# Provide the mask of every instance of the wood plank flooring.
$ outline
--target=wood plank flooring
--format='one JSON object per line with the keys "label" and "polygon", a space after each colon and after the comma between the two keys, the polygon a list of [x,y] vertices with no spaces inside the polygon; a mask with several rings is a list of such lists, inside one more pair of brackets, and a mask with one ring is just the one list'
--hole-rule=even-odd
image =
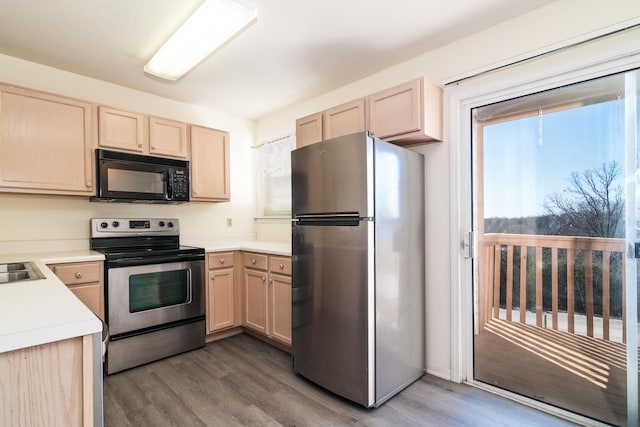
{"label": "wood plank flooring", "polygon": [[104,386],[105,425],[109,427],[144,426],[392,426],[565,426],[573,424],[547,414],[469,386],[448,382],[427,374],[379,408],[368,410],[334,395],[299,376],[292,371],[288,354],[243,333],[208,345],[203,348],[105,377]]}

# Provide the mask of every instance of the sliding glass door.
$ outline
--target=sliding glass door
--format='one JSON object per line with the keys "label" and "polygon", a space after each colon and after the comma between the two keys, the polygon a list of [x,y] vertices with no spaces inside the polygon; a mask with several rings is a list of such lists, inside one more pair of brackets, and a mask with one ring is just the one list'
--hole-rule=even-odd
{"label": "sliding glass door", "polygon": [[474,186],[474,227],[478,236],[474,291],[474,379],[533,399],[615,425],[637,424],[638,392],[638,281],[636,256],[640,256],[640,207],[638,153],[640,71],[632,71],[603,77],[472,109],[473,149],[475,157]]}

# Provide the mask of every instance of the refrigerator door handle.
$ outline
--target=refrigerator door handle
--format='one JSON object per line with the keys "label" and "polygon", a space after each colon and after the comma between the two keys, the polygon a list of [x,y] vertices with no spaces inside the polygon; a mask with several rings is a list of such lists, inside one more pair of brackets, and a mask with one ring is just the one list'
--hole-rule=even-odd
{"label": "refrigerator door handle", "polygon": [[361,220],[360,214],[356,212],[354,213],[333,213],[311,214],[304,214],[296,215],[293,221],[293,226],[358,226]]}

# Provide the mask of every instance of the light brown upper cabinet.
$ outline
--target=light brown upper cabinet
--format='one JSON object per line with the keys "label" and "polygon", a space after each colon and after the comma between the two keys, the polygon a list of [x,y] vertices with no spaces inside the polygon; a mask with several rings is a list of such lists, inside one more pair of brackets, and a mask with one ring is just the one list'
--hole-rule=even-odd
{"label": "light brown upper cabinet", "polygon": [[94,122],[91,103],[54,95],[4,85],[0,85],[0,191],[76,195],[94,195],[94,173],[93,150],[95,143],[92,130]]}
{"label": "light brown upper cabinet", "polygon": [[297,148],[323,140],[323,113],[319,112],[311,115],[300,118],[296,120],[296,144]]}
{"label": "light brown upper cabinet", "polygon": [[188,150],[187,127],[186,123],[120,110],[99,105],[98,110],[99,131],[98,136],[98,145],[103,148],[126,151],[157,156],[184,159],[188,159]]}
{"label": "light brown upper cabinet", "polygon": [[230,153],[229,132],[222,131],[193,125],[190,127],[191,139],[191,201],[230,201]]}
{"label": "light brown upper cabinet", "polygon": [[140,114],[123,111],[102,106],[98,106],[99,133],[98,145],[104,148],[130,151],[140,153],[147,151],[144,142],[144,116]]}
{"label": "light brown upper cabinet", "polygon": [[368,130],[376,137],[403,146],[414,145],[442,140],[442,88],[422,77],[411,81],[323,111],[296,120],[296,139],[297,147],[347,134]]}
{"label": "light brown upper cabinet", "polygon": [[174,121],[156,117],[149,117],[149,153],[153,155],[172,157],[184,159],[188,158],[187,123]]}
{"label": "light brown upper cabinet", "polygon": [[313,114],[296,120],[296,144],[297,148],[324,140],[366,130],[365,98],[356,100],[345,103],[318,113]]}
{"label": "light brown upper cabinet", "polygon": [[422,142],[442,141],[442,89],[438,86],[424,78],[421,78],[378,92],[368,97],[369,113],[369,129],[375,137],[402,145],[410,145]]}
{"label": "light brown upper cabinet", "polygon": [[329,139],[366,130],[365,121],[365,101],[363,98],[357,100],[351,101],[329,109],[323,112],[324,139]]}

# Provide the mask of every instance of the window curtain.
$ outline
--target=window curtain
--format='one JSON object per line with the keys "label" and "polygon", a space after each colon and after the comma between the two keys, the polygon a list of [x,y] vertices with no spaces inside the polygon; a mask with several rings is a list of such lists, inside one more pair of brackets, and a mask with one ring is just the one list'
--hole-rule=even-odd
{"label": "window curtain", "polygon": [[295,147],[295,133],[291,133],[286,135],[274,138],[261,143],[259,147],[258,176],[259,199],[258,203],[260,211],[259,216],[269,217],[270,216],[283,216],[290,215],[291,209],[291,169],[290,158],[291,152]]}

